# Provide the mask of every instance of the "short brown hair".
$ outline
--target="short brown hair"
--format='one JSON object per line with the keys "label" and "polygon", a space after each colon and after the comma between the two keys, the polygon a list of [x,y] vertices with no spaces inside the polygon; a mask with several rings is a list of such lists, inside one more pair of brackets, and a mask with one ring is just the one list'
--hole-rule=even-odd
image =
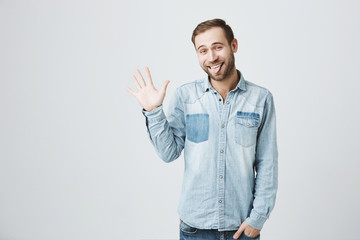
{"label": "short brown hair", "polygon": [[204,32],[214,27],[218,27],[222,28],[225,34],[227,40],[230,45],[231,43],[234,38],[233,32],[230,26],[226,24],[226,23],[224,20],[220,19],[211,19],[213,20],[208,20],[201,23],[197,25],[198,26],[194,29],[191,40],[195,46],[195,37],[199,34]]}

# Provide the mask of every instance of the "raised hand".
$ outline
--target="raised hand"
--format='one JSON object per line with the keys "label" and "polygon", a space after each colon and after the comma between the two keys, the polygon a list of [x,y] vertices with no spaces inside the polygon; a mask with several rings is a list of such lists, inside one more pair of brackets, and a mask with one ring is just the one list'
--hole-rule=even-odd
{"label": "raised hand", "polygon": [[160,90],[157,90],[154,86],[151,77],[150,72],[148,67],[145,67],[145,73],[147,82],[146,83],[138,68],[136,71],[137,79],[133,74],[132,78],[134,83],[138,90],[138,92],[134,92],[131,88],[127,87],[127,91],[133,95],[138,101],[143,108],[144,109],[149,112],[153,110],[162,104],[163,101],[165,96],[167,85],[168,85],[170,81],[168,80],[163,83]]}

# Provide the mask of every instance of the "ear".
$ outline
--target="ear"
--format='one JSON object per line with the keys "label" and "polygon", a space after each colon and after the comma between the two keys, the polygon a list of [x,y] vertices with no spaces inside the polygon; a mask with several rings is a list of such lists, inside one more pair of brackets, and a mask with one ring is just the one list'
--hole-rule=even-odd
{"label": "ear", "polygon": [[238,49],[238,42],[236,38],[234,38],[231,43],[231,46],[233,53],[236,53]]}

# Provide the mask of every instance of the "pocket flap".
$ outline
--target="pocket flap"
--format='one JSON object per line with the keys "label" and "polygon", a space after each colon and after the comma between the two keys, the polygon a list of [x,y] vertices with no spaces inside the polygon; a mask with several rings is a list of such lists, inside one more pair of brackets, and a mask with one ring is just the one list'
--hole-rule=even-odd
{"label": "pocket flap", "polygon": [[250,112],[242,112],[238,111],[237,114],[236,123],[240,124],[247,127],[257,127],[259,126],[259,122],[260,116],[258,113]]}

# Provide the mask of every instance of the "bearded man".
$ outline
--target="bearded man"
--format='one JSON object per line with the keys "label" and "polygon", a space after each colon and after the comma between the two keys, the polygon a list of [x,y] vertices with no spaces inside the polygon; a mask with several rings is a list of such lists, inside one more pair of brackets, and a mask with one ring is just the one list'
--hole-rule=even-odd
{"label": "bearded man", "polygon": [[266,89],[246,80],[240,71],[236,69],[234,56],[238,48],[238,43],[230,26],[222,19],[214,19],[200,23],[193,31],[192,39],[200,65],[207,75],[204,79],[185,84],[177,89],[165,117],[162,104],[169,81],[164,82],[160,90],[154,88],[149,69],[145,67],[146,82],[138,69],[132,78],[138,91],[136,92],[128,88],[129,92],[134,95],[142,107],[151,141],[160,157],[166,162],[170,162],[178,158],[184,149],[185,166],[182,191],[179,203],[178,212],[180,219],[180,240],[194,239],[203,240],[222,239],[260,239],[260,231],[274,207],[278,182],[278,156],[276,134],[275,109],[272,94]]}

